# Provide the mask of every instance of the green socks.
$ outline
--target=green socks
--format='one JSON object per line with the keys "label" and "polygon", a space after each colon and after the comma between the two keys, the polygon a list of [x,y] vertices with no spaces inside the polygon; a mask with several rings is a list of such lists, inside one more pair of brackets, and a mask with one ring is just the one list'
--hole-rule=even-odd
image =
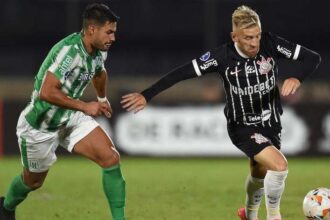
{"label": "green socks", "polygon": [[17,175],[12,181],[4,201],[4,208],[10,211],[14,211],[17,205],[19,204],[27,197],[28,193],[32,191],[32,189],[30,188],[24,183],[21,175]]}
{"label": "green socks", "polygon": [[115,165],[115,166],[103,169],[102,168],[102,173],[103,188],[109,204],[111,211],[113,220],[125,220],[125,215],[124,211],[125,203],[125,181],[121,172],[120,165]]}
{"label": "green socks", "polygon": [[[108,168],[102,169],[103,187],[106,196],[112,213],[113,220],[125,220],[124,208],[125,206],[125,181],[122,175],[121,170],[119,165]],[[25,185],[21,175],[17,175],[13,180],[10,186],[5,199],[4,204],[4,208],[10,211],[14,211],[17,205],[19,204],[27,197],[28,193],[32,191],[32,189]]]}

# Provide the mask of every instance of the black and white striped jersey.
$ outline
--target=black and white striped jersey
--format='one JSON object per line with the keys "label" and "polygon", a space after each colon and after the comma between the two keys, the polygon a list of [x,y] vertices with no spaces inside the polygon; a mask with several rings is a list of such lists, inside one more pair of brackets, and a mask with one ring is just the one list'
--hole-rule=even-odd
{"label": "black and white striped jersey", "polygon": [[321,60],[320,55],[315,52],[297,44],[292,43],[282,38],[266,32],[262,34],[259,51],[255,58],[248,58],[232,43],[225,44],[218,48],[208,51],[200,57],[192,60],[192,61],[174,69],[165,75],[151,86],[141,92],[147,101],[151,100],[156,95],[180,81],[215,72],[219,73],[223,79],[223,83],[226,94],[226,101],[225,114],[229,125],[236,125],[266,127],[281,127],[280,116],[282,113],[282,107],[280,101],[279,89],[276,84],[278,76],[278,62],[280,59],[299,60],[303,65],[302,72],[284,76],[280,78],[286,78],[293,77],[297,78],[302,82],[307,76],[315,71]]}
{"label": "black and white striped jersey", "polygon": [[248,58],[243,54],[240,51],[234,43],[229,43],[215,49],[208,51],[199,58],[193,59],[192,63],[195,71],[198,76],[213,72],[217,72],[221,75],[226,95],[226,100],[225,115],[229,124],[234,125],[260,126],[265,127],[281,127],[280,116],[282,113],[282,107],[280,101],[279,90],[276,84],[278,76],[278,66],[277,64],[279,59],[287,59],[298,60],[300,55],[301,46],[267,32],[262,34],[259,51],[256,57],[252,58]]}

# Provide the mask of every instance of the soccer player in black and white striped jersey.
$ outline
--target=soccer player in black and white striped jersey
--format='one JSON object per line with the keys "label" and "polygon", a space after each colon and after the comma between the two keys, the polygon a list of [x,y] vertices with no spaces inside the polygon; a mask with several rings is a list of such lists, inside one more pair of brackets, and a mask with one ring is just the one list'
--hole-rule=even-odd
{"label": "soccer player in black and white striped jersey", "polygon": [[[261,200],[264,194],[267,210],[267,220],[281,220],[280,207],[280,200],[283,192],[288,171],[288,164],[286,158],[280,151],[281,139],[281,127],[280,116],[282,112],[282,107],[280,101],[280,95],[287,96],[296,92],[302,82],[307,76],[315,71],[321,60],[319,54],[298,44],[292,43],[282,38],[267,32],[262,32],[261,25],[258,14],[248,6],[239,6],[232,15],[232,41],[207,52],[200,57],[171,71],[150,87],[140,93],[133,93],[123,96],[121,103],[126,110],[137,112],[143,109],[151,98],[180,81],[204,75],[208,73],[217,72],[222,78],[226,96],[225,114],[228,124],[228,132],[233,144],[246,154],[250,159],[251,172],[248,176],[245,184],[247,193],[245,207],[239,209],[238,214],[241,220],[256,220]],[[298,74],[283,75],[284,82],[280,91],[276,83],[278,76],[278,63],[279,59],[284,59],[300,61],[304,67],[302,72]]]}

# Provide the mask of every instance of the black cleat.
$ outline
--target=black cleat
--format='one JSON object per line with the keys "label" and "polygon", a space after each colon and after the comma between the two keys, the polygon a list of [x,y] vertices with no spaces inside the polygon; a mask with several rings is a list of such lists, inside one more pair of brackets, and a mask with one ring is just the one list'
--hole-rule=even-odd
{"label": "black cleat", "polygon": [[9,211],[5,209],[3,205],[5,197],[4,199],[4,197],[0,197],[0,220],[15,220],[15,211]]}

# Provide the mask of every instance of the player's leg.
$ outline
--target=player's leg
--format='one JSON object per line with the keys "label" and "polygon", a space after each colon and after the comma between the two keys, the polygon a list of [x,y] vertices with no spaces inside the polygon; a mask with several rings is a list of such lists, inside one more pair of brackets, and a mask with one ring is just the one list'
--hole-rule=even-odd
{"label": "player's leg", "polygon": [[[16,208],[20,203],[24,201],[30,192],[35,190],[41,187],[47,175],[49,167],[56,161],[55,150],[51,150],[52,146],[46,148],[42,148],[36,151],[36,149],[43,144],[38,144],[30,146],[29,144],[25,147],[21,148],[22,160],[24,168],[22,174],[17,175],[12,181],[7,192],[5,197],[3,199],[3,206],[5,210],[11,212],[11,216],[15,216],[15,212]],[[44,157],[39,157],[40,155],[44,155]]]}
{"label": "player's leg", "polygon": [[263,183],[264,176],[267,171],[260,164],[253,160],[253,156],[263,149],[254,141],[254,135],[259,131],[252,127],[244,127],[228,126],[228,133],[234,145],[240,149],[246,155],[250,158],[250,172],[247,177],[245,183],[246,196],[245,201],[245,206],[238,209],[238,215],[241,220],[257,220],[258,213],[261,201],[264,194]]}
{"label": "player's leg", "polygon": [[264,179],[265,198],[266,202],[267,216],[267,220],[281,220],[280,207],[280,202],[285,186],[285,182],[288,172],[288,165],[287,161],[285,157],[276,147],[272,146],[268,146],[255,156],[254,159],[260,164],[267,168],[267,172]]}
{"label": "player's leg", "polygon": [[41,132],[35,129],[28,124],[24,116],[21,115],[17,125],[17,134],[23,168],[23,173],[16,176],[12,181],[3,202],[4,209],[11,211],[13,216],[16,208],[27,196],[30,192],[42,186],[43,183],[51,166],[56,160],[55,150],[58,142],[53,132]]}
{"label": "player's leg", "polygon": [[23,171],[23,175],[21,174],[17,175],[12,181],[8,190],[4,201],[4,208],[10,211],[14,211],[19,204],[27,197],[28,193],[41,187],[47,175],[48,171],[37,173],[30,172],[28,169],[24,168]]}
{"label": "player's leg", "polygon": [[264,195],[264,178],[266,174],[267,170],[263,166],[251,159],[250,160],[250,174],[247,176],[245,184],[246,193],[245,208],[243,208],[239,209],[239,212],[240,216],[245,217],[249,220],[253,220],[257,219],[260,204]]}
{"label": "player's leg", "polygon": [[271,145],[263,149],[261,152],[254,156],[254,160],[255,160],[259,163],[267,168],[267,170],[278,171],[284,171],[288,169],[288,163],[285,157],[276,147]]}
{"label": "player's leg", "polygon": [[24,183],[21,173],[15,177],[14,178],[11,183],[5,197],[0,197],[0,205],[1,203],[0,212],[0,219],[3,220],[14,220],[15,218],[15,212],[16,208],[27,196],[33,189]]}
{"label": "player's leg", "polygon": [[[273,195],[269,192],[274,188],[268,184],[269,180],[273,176],[271,171],[280,172],[283,170],[287,170],[287,163],[285,158],[274,145],[280,148],[280,135],[279,137],[280,130],[250,127],[228,127],[228,133],[233,143],[250,158],[255,162],[255,166],[252,166],[251,175],[254,179],[248,177],[247,183],[246,184],[247,196],[252,198],[255,191],[261,193],[262,184],[261,183],[264,176],[264,193],[268,195]],[[255,220],[258,210],[248,210],[249,205],[257,205],[257,203],[249,203],[250,199],[248,197],[245,209],[247,216],[243,215],[242,209],[239,209],[239,215],[241,219],[249,219]],[[287,172],[283,171],[284,181]],[[266,198],[266,203],[269,202],[269,198]],[[270,211],[272,210],[271,206],[268,206]],[[268,218],[272,220],[277,218]],[[275,217],[275,215],[271,215],[271,217]],[[271,156],[271,159],[267,158]],[[257,183],[259,179],[259,184]]]}
{"label": "player's leg", "polygon": [[125,181],[122,174],[119,162],[120,158],[119,153],[116,151],[112,142],[110,139],[100,127],[97,127],[75,145],[73,151],[90,159],[96,162],[102,169],[102,178],[103,188],[106,196],[108,200],[112,215],[114,220],[124,220],[125,192]]}
{"label": "player's leg", "polygon": [[76,112],[71,118],[66,128],[63,133],[65,135],[61,139],[61,145],[71,152],[72,151],[85,157],[97,163],[102,169],[102,180],[104,192],[109,203],[113,220],[124,220],[125,218],[124,214],[125,200],[125,181],[122,174],[120,164],[120,156],[110,138],[94,119],[80,112]]}

